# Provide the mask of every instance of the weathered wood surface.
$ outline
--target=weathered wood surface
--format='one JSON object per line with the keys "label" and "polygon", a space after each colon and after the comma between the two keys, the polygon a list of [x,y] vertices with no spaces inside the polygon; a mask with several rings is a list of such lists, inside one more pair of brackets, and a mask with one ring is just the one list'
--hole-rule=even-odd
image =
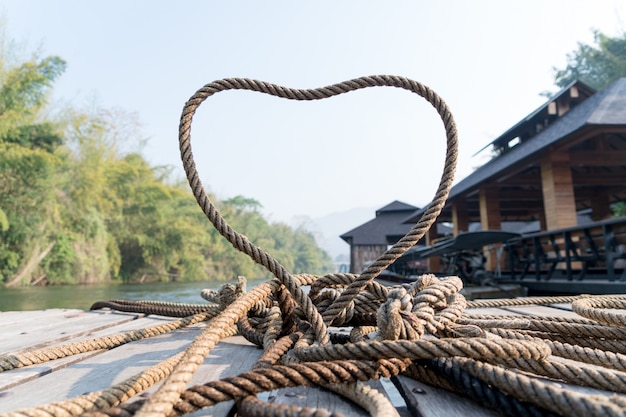
{"label": "weathered wood surface", "polygon": [[473,402],[454,393],[449,392],[403,376],[399,376],[400,389],[407,403],[407,408],[413,411],[414,415],[428,417],[450,417],[475,416],[494,417],[499,415],[492,411],[482,408]]}
{"label": "weathered wood surface", "polygon": [[[206,322],[148,339],[126,344],[114,349],[88,353],[33,366],[0,373],[0,413],[62,400],[109,387],[183,350],[206,326]],[[171,319],[158,316],[148,316],[107,311],[90,312],[57,309],[44,311],[0,313],[0,353],[5,354],[31,350],[151,326]],[[444,417],[459,416],[481,417],[497,415],[491,411],[483,409],[468,399],[404,377],[398,377],[406,403],[390,382],[371,381],[371,385],[383,392],[387,391],[390,398],[402,416]],[[190,385],[216,380],[250,370],[263,351],[238,336],[225,339],[216,346],[196,373]],[[279,403],[321,408],[351,416],[368,415],[352,402],[341,400],[339,396],[326,390],[316,388],[298,387],[276,390],[262,394],[259,398]],[[575,316],[566,305],[551,306],[532,306],[478,309],[469,311],[483,314]],[[226,417],[233,405],[232,400],[193,414]],[[157,384],[142,396],[155,391],[161,384]]]}
{"label": "weathered wood surface", "polygon": [[[199,324],[194,326],[147,339],[123,345],[111,350],[86,353],[33,366],[0,373],[0,412],[36,406],[77,396],[110,387],[171,356],[187,347],[206,325]],[[0,313],[0,353],[7,354],[53,346],[148,327],[168,319],[163,317],[111,312],[85,312],[78,310],[58,310]],[[251,369],[262,351],[241,337],[230,337],[219,343],[195,374],[189,385],[193,385],[242,373]],[[264,395],[276,402],[328,407],[334,405],[334,409],[347,415],[365,415],[358,407],[349,402],[338,401],[336,394],[314,388],[299,387],[272,391]],[[196,414],[219,416],[227,416],[234,404],[230,400]],[[148,395],[158,389],[160,382],[143,394]],[[380,388],[380,382],[371,383]]]}

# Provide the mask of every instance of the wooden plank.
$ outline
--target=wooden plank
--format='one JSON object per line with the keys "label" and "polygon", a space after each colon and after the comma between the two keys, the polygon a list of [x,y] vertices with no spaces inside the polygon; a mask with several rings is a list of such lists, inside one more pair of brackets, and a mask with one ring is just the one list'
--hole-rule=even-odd
{"label": "wooden plank", "polygon": [[[106,388],[131,376],[184,349],[207,324],[202,323],[191,328],[180,330],[153,338],[124,345],[113,350],[89,353],[59,360],[36,366],[6,372],[2,374],[3,395],[0,401],[0,411],[4,411],[57,401]],[[250,370],[262,351],[239,337],[222,341],[211,353],[205,364],[200,367],[192,380],[192,384],[197,384]],[[169,319],[160,317],[151,317],[129,322],[91,334],[90,338],[150,326]],[[233,402],[218,405],[211,408],[211,415],[226,415],[232,406]],[[32,313],[25,316],[25,320],[44,317],[50,318],[54,316],[58,321],[67,324],[63,314],[44,315]],[[98,324],[102,318],[116,313],[101,314],[92,312],[86,314],[93,319],[94,324]],[[67,341],[72,342],[88,337],[84,335]],[[17,348],[25,349],[23,338]],[[34,399],[31,392],[42,393]],[[157,389],[159,385],[155,385],[147,394]],[[23,383],[37,377],[41,377],[31,382]],[[16,319],[20,315],[11,315]],[[9,391],[6,386],[13,386]]]}
{"label": "wooden plank", "polygon": [[37,349],[51,344],[65,341],[103,329],[132,321],[144,315],[112,313],[108,311],[101,311],[87,312],[80,310],[66,310],[54,309],[28,314],[21,318],[20,316],[9,315],[0,328],[0,354],[12,353],[25,349]]}
{"label": "wooden plank", "polygon": [[[92,356],[102,353],[102,351],[94,351],[55,360],[36,365],[4,372],[0,376],[0,391],[8,389],[15,386],[54,372],[64,368],[71,364],[80,362]],[[82,332],[76,335],[70,340],[57,341],[46,345],[49,347],[94,338],[113,335],[131,330],[135,330],[163,323],[164,318],[156,316],[129,321],[117,321],[118,325],[87,333]],[[91,316],[94,321],[94,325],[98,324],[98,320],[108,316],[119,316],[118,319],[125,319],[129,315],[122,313],[108,312],[105,314],[94,314]],[[33,350],[26,346],[20,345],[18,350]]]}
{"label": "wooden plank", "polygon": [[[350,401],[348,401],[336,393],[326,389],[318,387],[294,387],[274,390],[259,396],[260,399],[273,403],[288,405],[295,405],[301,407],[309,407],[322,409],[335,414],[341,413],[347,416],[370,416],[364,409]],[[387,394],[380,381],[368,381],[367,385],[377,390],[384,395]]]}
{"label": "wooden plank", "polygon": [[453,416],[476,417],[493,417],[499,415],[478,405],[471,400],[449,391],[437,388],[404,376],[398,376],[397,380],[399,381],[401,394],[407,402],[409,409],[413,410],[412,415],[428,417],[449,417]]}
{"label": "wooden plank", "polygon": [[[70,365],[62,369],[58,369],[31,382],[14,387],[10,392],[11,396],[0,404],[0,409],[5,411],[11,409],[25,407],[30,407],[77,396],[106,388],[137,373],[139,369],[148,367],[175,354],[181,347],[189,343],[191,333],[170,333],[152,338],[149,342],[145,341],[133,342],[88,358],[78,363]],[[36,399],[28,394],[33,392],[38,392]]]}
{"label": "wooden plank", "polygon": [[[174,355],[188,346],[206,324],[202,324],[161,335],[153,338],[130,343],[108,351],[104,351],[61,369],[56,369],[38,379],[14,387],[5,393],[0,401],[0,411],[7,411],[54,402],[107,388],[126,379],[155,364]],[[241,338],[228,338],[218,344],[205,362],[194,376],[192,384],[202,383],[236,374],[250,369],[262,351]],[[234,402],[230,402],[211,407],[208,415],[205,411],[202,415],[226,416]],[[159,384],[146,391],[145,396],[156,390]],[[33,392],[39,393],[36,397],[31,396]]]}
{"label": "wooden plank", "polygon": [[[86,354],[45,364],[3,373],[3,382],[8,381],[13,386],[5,390],[0,400],[0,412],[35,406],[72,397],[106,388],[127,378],[185,348],[207,324],[203,323],[190,328],[184,329],[150,339],[131,343],[112,350]],[[239,337],[232,337],[224,340],[215,347],[193,377],[190,385],[200,384],[245,372],[251,369],[262,351]],[[304,387],[278,390],[265,394],[265,398],[281,404],[293,404],[311,407],[317,406],[350,415],[363,416],[368,415],[357,406],[333,393],[323,389]],[[227,416],[235,402],[228,401],[193,414],[198,415]],[[155,324],[147,322],[154,319],[145,318],[115,327],[119,331]],[[370,385],[385,393],[379,381],[371,381]],[[145,392],[142,396],[149,395],[159,388],[161,382]],[[98,336],[102,333],[112,331],[107,329],[91,336]],[[31,397],[32,392],[39,392],[36,398]],[[57,318],[63,322],[62,315]],[[96,320],[101,316],[93,315]]]}
{"label": "wooden plank", "polygon": [[[9,411],[64,399],[110,387],[167,358],[182,350],[191,343],[209,323],[202,323],[152,338],[127,344],[112,350],[92,353],[37,366],[0,373],[0,386],[8,381],[15,381],[9,389],[0,388],[0,412]],[[400,377],[402,391],[409,404],[408,409],[403,408],[391,390],[387,393],[403,417],[411,410],[412,414],[427,417],[450,416],[491,417],[495,414],[460,396],[405,377]],[[263,351],[238,336],[225,339],[218,344],[199,368],[189,385],[200,384],[249,371]],[[357,406],[324,389],[308,387],[278,389],[258,396],[263,399],[280,404],[316,407],[350,416],[363,416],[368,414]],[[568,305],[554,307],[546,306],[528,306],[476,309],[467,310],[468,313],[520,316],[529,315],[557,316],[576,315],[566,309]],[[70,329],[71,341],[145,327],[173,319],[155,316],[149,316],[107,327],[92,334],[76,334]],[[226,417],[235,403],[230,401],[193,413],[193,417],[207,416]],[[92,326],[99,326],[104,318],[108,320],[110,315],[129,316],[112,312],[102,313],[85,313],[93,322]],[[60,314],[56,314],[56,320],[66,324],[75,323]],[[386,386],[378,381],[368,383],[383,392]],[[147,390],[142,396],[148,396],[161,386],[162,382]],[[23,317],[27,321],[36,317],[36,312]],[[21,320],[18,315],[14,315],[6,321]],[[592,393],[585,388],[574,388],[584,393]],[[22,344],[17,349],[28,348]]]}
{"label": "wooden plank", "polygon": [[49,309],[47,310],[19,311],[7,311],[9,312],[0,311],[0,328],[8,324],[10,325],[18,321],[24,321],[31,320],[47,315],[61,314],[65,314],[66,312],[73,311],[77,312],[83,310],[69,309]]}

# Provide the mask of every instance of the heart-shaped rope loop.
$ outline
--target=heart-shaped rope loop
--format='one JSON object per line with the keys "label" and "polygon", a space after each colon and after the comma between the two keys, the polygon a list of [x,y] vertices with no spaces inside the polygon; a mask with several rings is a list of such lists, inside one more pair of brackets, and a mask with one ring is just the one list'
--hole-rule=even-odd
{"label": "heart-shaped rope loop", "polygon": [[[448,106],[434,91],[420,83],[404,77],[385,75],[363,77],[316,89],[297,89],[284,87],[261,81],[242,78],[231,78],[215,81],[202,87],[185,104],[181,117],[179,128],[179,140],[181,156],[188,181],[195,197],[203,211],[219,233],[229,241],[235,248],[248,255],[257,263],[265,267],[285,285],[311,320],[319,341],[325,341],[326,325],[332,324],[336,317],[340,317],[342,313],[358,293],[383,270],[389,266],[405,252],[419,241],[433,224],[444,206],[453,181],[458,152],[458,143],[456,126]],[[201,182],[193,157],[190,140],[192,119],[197,109],[204,100],[216,93],[228,90],[246,90],[260,92],[274,96],[295,100],[318,100],[361,89],[376,86],[396,87],[411,91],[426,99],[437,111],[444,124],[447,140],[447,149],[443,173],[435,196],[416,225],[401,239],[374,262],[357,278],[325,312],[322,318],[303,291],[297,286],[289,271],[268,253],[248,240],[244,235],[236,231],[226,222],[208,196]]]}

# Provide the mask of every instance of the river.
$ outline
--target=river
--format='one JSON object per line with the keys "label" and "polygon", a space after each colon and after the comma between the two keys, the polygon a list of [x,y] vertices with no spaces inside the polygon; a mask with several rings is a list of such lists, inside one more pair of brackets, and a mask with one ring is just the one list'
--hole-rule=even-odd
{"label": "river", "polygon": [[[56,308],[74,308],[86,310],[95,302],[113,299],[144,300],[153,300],[188,303],[202,303],[207,302],[200,297],[201,290],[206,288],[217,289],[222,285],[229,282],[237,282],[233,281],[214,281],[170,283],[124,284],[94,285],[59,286],[31,287],[5,288],[0,286],[0,311],[15,311],[38,310]],[[247,280],[247,290],[266,280]]]}

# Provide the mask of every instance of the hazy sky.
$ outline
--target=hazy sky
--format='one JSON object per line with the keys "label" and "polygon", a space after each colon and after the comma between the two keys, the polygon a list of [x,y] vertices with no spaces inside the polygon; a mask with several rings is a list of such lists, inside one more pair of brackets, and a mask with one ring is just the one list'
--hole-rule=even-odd
{"label": "hazy sky", "polygon": [[[553,85],[554,67],[564,68],[567,54],[577,48],[577,42],[592,43],[592,28],[614,37],[625,29],[626,4],[625,0],[413,1],[133,1],[3,0],[0,5],[7,21],[9,36],[47,55],[57,55],[68,61],[67,71],[55,85],[54,100],[80,107],[92,103],[137,113],[147,142],[142,152],[153,165],[173,165],[178,176],[183,176],[178,150],[178,122],[184,102],[202,85],[226,77],[248,77],[297,88],[320,87],[364,75],[393,74],[412,78],[435,89],[452,108],[460,133],[460,159],[456,179],[460,180],[487,159],[472,155],[545,101],[538,93],[559,90]],[[355,207],[380,207],[396,199],[420,207],[430,202],[440,178],[445,149],[445,134],[438,116],[422,98],[401,89],[368,89],[317,102],[295,102],[250,92],[223,92],[208,99],[199,110],[192,128],[192,145],[203,183],[221,198],[242,195],[258,200],[271,220],[290,222],[301,217],[314,218]]]}

